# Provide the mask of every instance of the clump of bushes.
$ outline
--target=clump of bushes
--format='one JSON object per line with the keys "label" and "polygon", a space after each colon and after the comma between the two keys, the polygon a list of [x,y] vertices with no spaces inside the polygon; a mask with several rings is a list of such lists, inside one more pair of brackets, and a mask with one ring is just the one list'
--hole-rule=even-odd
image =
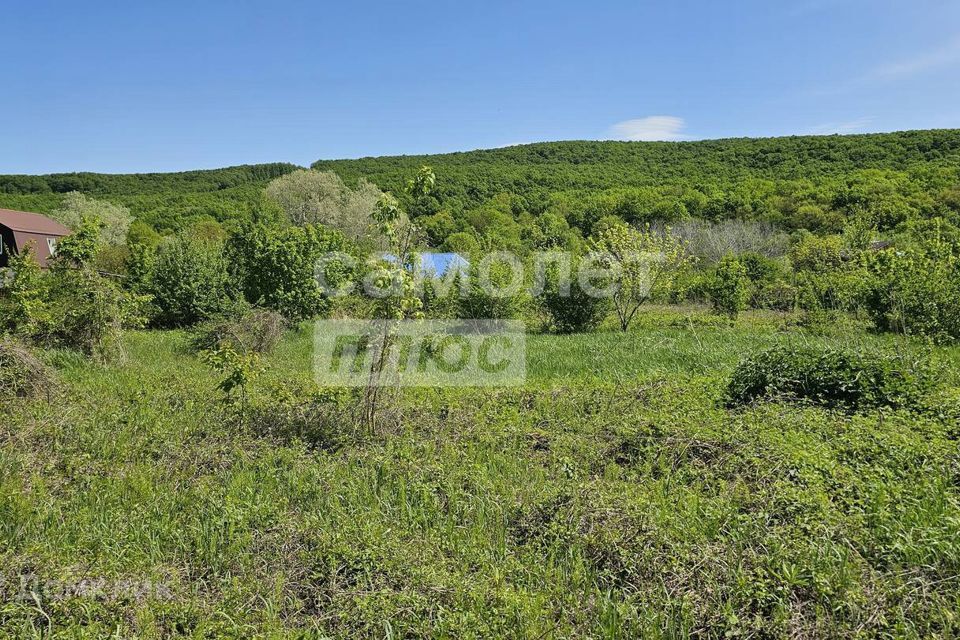
{"label": "clump of bushes", "polygon": [[797,307],[816,316],[838,312],[853,312],[858,309],[870,276],[863,265],[859,251],[848,246],[842,237],[836,235],[819,237],[806,232],[796,234],[796,242],[790,252],[790,259],[795,272],[794,281]]}
{"label": "clump of bushes", "polygon": [[143,326],[143,311],[147,299],[124,290],[111,279],[103,276],[90,264],[97,252],[99,227],[95,221],[86,221],[72,234],[60,242],[56,259],[52,261],[49,270],[41,270],[30,249],[10,258],[12,279],[0,300],[0,329],[31,344],[72,349],[99,360],[106,360],[120,354],[122,329]]}
{"label": "clump of bushes", "polygon": [[746,267],[732,255],[727,255],[717,265],[715,275],[709,289],[710,298],[715,312],[735,318],[746,309],[750,299],[751,285]]}
{"label": "clump of bushes", "polygon": [[960,339],[960,261],[945,243],[934,243],[925,250],[883,251],[870,258],[870,269],[874,275],[864,299],[866,311],[879,330],[927,337],[938,343],[948,343]]}
{"label": "clump of bushes", "polygon": [[520,319],[529,301],[522,283],[517,283],[513,281],[514,274],[505,263],[494,263],[489,270],[489,277],[483,279],[477,266],[471,266],[468,293],[459,303],[458,316],[464,319],[486,319],[507,320]]}
{"label": "clump of bushes", "polygon": [[[330,309],[330,302],[327,292],[318,281],[316,269],[320,260],[328,254],[342,251],[345,247],[342,235],[319,226],[306,225],[301,227],[269,227],[261,224],[246,227],[227,241],[225,250],[230,273],[233,281],[250,304],[278,311],[289,323],[295,323],[324,314]],[[323,272],[328,286],[336,290],[351,274],[337,264],[329,264]]]}
{"label": "clump of bushes", "polygon": [[24,345],[10,338],[5,338],[0,341],[0,401],[16,398],[34,398],[49,395],[54,385],[54,377],[50,369],[40,360]]}
{"label": "clump of bushes", "polygon": [[240,353],[270,353],[282,337],[285,326],[283,317],[274,310],[256,309],[243,309],[240,313],[226,315],[209,320],[197,326],[193,333],[192,346],[198,351],[205,351],[227,346]]}
{"label": "clump of bushes", "polygon": [[101,362],[123,356],[121,340],[122,330],[142,327],[145,320],[143,313],[145,298],[131,294],[107,278],[101,276],[91,269],[61,270],[54,274],[47,306],[49,323],[42,333],[34,336],[35,340],[47,345],[74,349]]}
{"label": "clump of bushes", "polygon": [[726,389],[725,399],[727,407],[737,407],[765,398],[812,402],[819,405],[853,411],[881,407],[915,407],[933,389],[933,379],[928,365],[899,355],[872,353],[854,353],[830,348],[824,349],[806,346],[782,345],[755,354],[742,361],[733,372]]}
{"label": "clump of bushes", "polygon": [[[463,281],[464,275],[458,273],[453,275],[452,280],[446,281],[435,278],[425,278],[422,283],[422,287],[419,294],[422,306],[422,310],[426,317],[445,319],[455,318],[459,312],[460,300],[460,294],[463,289]],[[358,314],[357,318],[370,316],[370,310],[366,310],[366,314]]]}
{"label": "clump of bushes", "polygon": [[[552,330],[558,333],[580,333],[592,331],[599,327],[612,310],[612,305],[610,299],[585,289],[581,282],[577,266],[573,264],[569,278],[562,278],[558,270],[550,270],[546,275],[544,290],[541,296],[542,302],[550,317]],[[589,282],[590,287],[601,283]]]}
{"label": "clump of bushes", "polygon": [[144,259],[146,274],[141,289],[152,297],[155,310],[152,320],[153,324],[162,328],[186,327],[211,319],[225,312],[233,304],[238,295],[228,277],[227,266],[222,246],[215,242],[188,235],[181,235],[161,245],[153,252],[148,252]]}
{"label": "clump of bushes", "polygon": [[793,310],[796,305],[797,290],[794,286],[785,281],[779,281],[767,284],[756,289],[753,295],[751,305],[756,308],[784,312]]}

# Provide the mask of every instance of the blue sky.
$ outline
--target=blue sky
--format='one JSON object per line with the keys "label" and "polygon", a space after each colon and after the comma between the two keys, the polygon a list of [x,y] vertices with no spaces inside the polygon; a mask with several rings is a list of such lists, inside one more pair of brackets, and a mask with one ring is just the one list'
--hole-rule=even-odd
{"label": "blue sky", "polygon": [[960,127],[960,3],[955,0],[897,0],[591,1],[309,2],[181,1],[151,2],[57,2],[35,0],[4,3],[0,52],[0,173],[33,173],[82,170],[116,172],[181,170],[273,161],[308,163],[316,159],[464,150],[560,139],[687,139]]}

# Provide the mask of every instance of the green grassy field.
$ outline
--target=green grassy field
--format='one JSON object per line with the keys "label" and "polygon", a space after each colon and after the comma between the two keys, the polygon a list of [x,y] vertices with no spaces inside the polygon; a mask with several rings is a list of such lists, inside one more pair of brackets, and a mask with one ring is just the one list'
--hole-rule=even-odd
{"label": "green grassy field", "polygon": [[[957,350],[935,349],[945,387],[938,411],[846,413],[772,403],[732,412],[718,403],[727,374],[746,353],[783,341],[920,350],[919,345],[853,332],[811,337],[775,315],[749,314],[734,327],[711,321],[702,314],[652,311],[627,336],[611,332],[580,336],[529,335],[527,385],[515,389],[407,389],[395,403],[377,434],[360,436],[344,423],[330,441],[304,442],[263,424],[258,412],[239,419],[219,401],[216,375],[192,353],[182,332],[137,332],[126,336],[126,362],[102,367],[65,353],[55,354],[60,391],[48,401],[13,402],[0,409],[0,633],[8,637],[523,637],[955,637],[960,631],[960,469],[957,447]],[[307,328],[286,335],[255,386],[256,403],[272,396],[277,385],[309,388],[312,336]]]}

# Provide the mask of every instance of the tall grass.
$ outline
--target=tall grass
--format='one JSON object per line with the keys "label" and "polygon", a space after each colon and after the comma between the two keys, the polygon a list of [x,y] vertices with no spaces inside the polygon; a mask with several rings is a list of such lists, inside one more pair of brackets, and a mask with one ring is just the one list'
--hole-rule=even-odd
{"label": "tall grass", "polygon": [[[750,317],[740,326],[680,326],[662,313],[632,333],[529,337],[529,382],[514,389],[412,389],[405,392],[393,430],[374,438],[348,439],[334,451],[264,434],[236,420],[215,396],[216,378],[190,352],[182,332],[140,332],[127,335],[128,360],[120,366],[95,366],[63,354],[55,357],[65,389],[59,402],[19,401],[0,408],[0,631],[11,637],[286,637],[749,637],[945,637],[959,632],[960,510],[955,419],[949,414],[895,412],[847,414],[775,404],[728,412],[718,401],[726,374],[745,352],[784,339],[828,344],[885,341],[871,336],[811,337],[784,330],[774,317]],[[289,334],[270,357],[257,392],[310,375],[310,331]],[[17,588],[22,575],[38,576],[42,584],[75,584],[83,578],[150,582],[159,588],[148,594],[126,590],[62,598],[44,587],[21,598]],[[954,372],[954,351],[936,351]]]}

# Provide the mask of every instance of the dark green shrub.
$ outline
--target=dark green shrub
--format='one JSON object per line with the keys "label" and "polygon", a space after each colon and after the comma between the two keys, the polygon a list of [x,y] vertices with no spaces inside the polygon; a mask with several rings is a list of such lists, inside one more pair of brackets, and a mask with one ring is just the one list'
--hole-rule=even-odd
{"label": "dark green shrub", "polygon": [[[318,263],[326,254],[343,250],[343,239],[339,233],[308,225],[301,227],[270,227],[263,225],[252,225],[230,238],[226,247],[231,274],[248,302],[253,305],[274,310],[282,314],[287,321],[293,323],[323,314],[329,309],[329,299],[315,276]],[[349,275],[339,272],[326,272],[328,286],[335,288]],[[331,270],[338,265],[330,265]]]}
{"label": "dark green shrub", "polygon": [[766,285],[756,291],[753,296],[752,305],[757,308],[778,311],[791,311],[796,307],[797,288],[786,282],[778,281]]}
{"label": "dark green shrub", "polygon": [[751,287],[745,266],[729,254],[718,263],[709,292],[714,311],[735,318],[742,311],[746,309],[750,297]]}
{"label": "dark green shrub", "polygon": [[552,330],[558,333],[583,333],[595,330],[611,312],[612,306],[609,298],[592,295],[581,286],[576,265],[573,265],[570,278],[562,278],[555,269],[547,273],[545,285],[541,298],[544,306],[550,316]]}
{"label": "dark green shrub", "polygon": [[712,274],[700,269],[690,268],[682,271],[671,285],[668,297],[670,303],[677,304],[686,302],[703,303],[709,301],[709,293],[712,282]]}
{"label": "dark green shrub", "polygon": [[796,306],[809,312],[830,311],[840,311],[849,312],[858,310],[869,280],[869,276],[859,253],[852,253],[840,236],[815,237],[809,233],[801,236],[791,251],[790,257],[796,273],[794,283],[797,289]]}
{"label": "dark green shrub", "polygon": [[426,318],[445,319],[457,317],[459,307],[463,274],[454,274],[451,281],[445,282],[441,280],[427,277],[423,280],[420,295],[423,312]]}
{"label": "dark green shrub", "polygon": [[844,262],[844,245],[843,238],[837,235],[821,237],[808,233],[803,233],[798,235],[797,241],[790,251],[790,258],[795,270],[800,271],[824,272],[833,270],[842,266]]}
{"label": "dark green shrub", "polygon": [[460,301],[458,317],[466,319],[497,319],[502,320],[517,319],[521,317],[528,302],[528,296],[524,289],[523,283],[512,283],[520,286],[511,286],[512,273],[508,266],[502,263],[494,263],[489,270],[489,278],[484,282],[477,267],[472,264],[469,275],[470,279],[467,295]]}
{"label": "dark green shrub", "polygon": [[787,275],[787,269],[779,261],[756,252],[745,252],[737,256],[737,260],[743,265],[746,270],[746,274],[750,281],[757,287],[762,287],[783,278]]}
{"label": "dark green shrub", "polygon": [[726,389],[725,399],[728,407],[741,406],[763,398],[809,401],[826,407],[853,410],[880,407],[905,407],[916,406],[925,394],[933,388],[933,380],[927,365],[896,355],[871,353],[863,354],[803,346],[778,346],[750,356],[741,362],[732,374]]}
{"label": "dark green shrub", "polygon": [[754,308],[761,308],[777,310],[789,310],[793,308],[795,295],[789,283],[792,274],[787,265],[783,261],[770,258],[755,252],[748,252],[738,255],[737,259],[744,267],[751,284],[750,306]]}
{"label": "dark green shrub", "polygon": [[936,342],[945,343],[960,339],[960,262],[945,243],[938,243],[928,247],[926,251],[916,250],[899,251],[887,250],[870,257],[870,269],[874,276],[864,297],[864,306],[871,319],[879,330],[929,337]]}
{"label": "dark green shrub", "polygon": [[152,261],[146,281],[145,292],[152,296],[155,309],[153,323],[157,326],[166,328],[191,326],[218,316],[234,305],[237,297],[228,279],[227,266],[222,247],[218,244],[182,235],[172,241],[161,245]]}

